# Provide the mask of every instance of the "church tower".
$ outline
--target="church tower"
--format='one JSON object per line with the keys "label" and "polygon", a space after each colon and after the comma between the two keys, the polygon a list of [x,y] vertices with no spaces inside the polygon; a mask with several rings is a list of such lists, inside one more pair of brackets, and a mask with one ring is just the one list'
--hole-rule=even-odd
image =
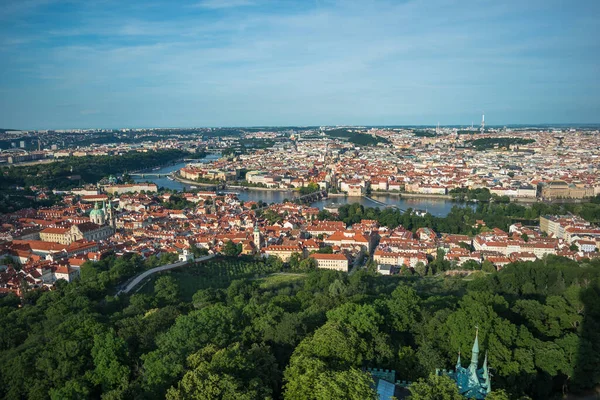
{"label": "church tower", "polygon": [[261,234],[259,230],[257,225],[255,223],[254,227],[253,236],[253,241],[257,252],[260,251],[261,247]]}
{"label": "church tower", "polygon": [[114,208],[112,202],[109,201],[108,208],[108,215],[109,223],[110,227],[114,230],[116,229],[115,215]]}

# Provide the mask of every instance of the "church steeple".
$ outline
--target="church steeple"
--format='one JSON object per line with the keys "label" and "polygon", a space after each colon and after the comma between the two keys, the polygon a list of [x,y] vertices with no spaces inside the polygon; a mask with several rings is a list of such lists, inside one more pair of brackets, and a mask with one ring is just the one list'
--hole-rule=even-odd
{"label": "church steeple", "polygon": [[476,372],[478,365],[479,348],[478,333],[478,327],[476,327],[476,335],[474,343],[472,348],[472,352],[471,363],[469,367],[470,370],[475,370]]}
{"label": "church steeple", "polygon": [[114,231],[116,228],[116,223],[115,219],[114,208],[112,202],[109,201],[108,206],[108,210],[109,224]]}
{"label": "church steeple", "polygon": [[[478,369],[478,358],[480,350],[479,346],[478,327],[476,327],[476,336],[472,348],[472,352],[470,365],[466,368],[462,367],[460,350],[458,356],[455,371],[443,372],[442,375],[446,375],[452,378],[455,382],[461,395],[470,399],[484,400],[491,391],[491,374],[488,369],[487,351],[481,369]],[[439,375],[441,373],[435,372]]]}
{"label": "church steeple", "polygon": [[255,222],[253,233],[253,239],[255,247],[257,252],[260,252],[261,246],[262,248],[261,234],[257,224]]}
{"label": "church steeple", "polygon": [[489,379],[489,374],[487,362],[487,351],[486,349],[484,361],[482,369],[483,372],[482,373],[485,380]]}

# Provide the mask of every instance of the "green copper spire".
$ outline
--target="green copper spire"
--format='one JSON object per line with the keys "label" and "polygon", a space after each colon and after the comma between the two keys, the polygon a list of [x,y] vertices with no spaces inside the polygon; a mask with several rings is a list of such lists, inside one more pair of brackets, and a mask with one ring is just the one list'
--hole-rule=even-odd
{"label": "green copper spire", "polygon": [[479,345],[478,338],[478,327],[476,327],[476,335],[472,350],[471,365],[470,363],[469,369],[476,371],[478,366]]}
{"label": "green copper spire", "polygon": [[487,351],[486,349],[484,361],[482,369],[483,369],[483,378],[487,380],[489,380],[489,375],[487,361]]}
{"label": "green copper spire", "polygon": [[437,375],[446,375],[452,378],[455,382],[461,395],[468,399],[484,400],[491,391],[491,381],[492,375],[488,368],[487,351],[483,363],[482,368],[478,370],[478,358],[480,350],[479,346],[478,327],[476,327],[476,336],[473,345],[471,362],[467,369],[461,366],[460,350],[459,352],[455,371],[443,372],[440,374],[439,370],[435,370]]}

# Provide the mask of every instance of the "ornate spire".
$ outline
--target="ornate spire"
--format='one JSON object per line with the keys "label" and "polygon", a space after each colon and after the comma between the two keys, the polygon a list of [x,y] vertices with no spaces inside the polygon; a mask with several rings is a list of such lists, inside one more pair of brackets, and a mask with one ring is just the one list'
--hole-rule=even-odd
{"label": "ornate spire", "polygon": [[476,326],[476,335],[474,343],[472,349],[472,353],[470,369],[476,370],[478,365],[479,346],[478,337],[478,326]]}
{"label": "ornate spire", "polygon": [[458,352],[458,357],[457,362],[455,368],[458,371],[459,368],[462,367],[461,362],[461,357],[460,357],[461,355],[460,348]]}
{"label": "ornate spire", "polygon": [[487,380],[489,380],[489,374],[487,362],[488,353],[486,349],[484,361],[482,369],[483,369],[483,378]]}

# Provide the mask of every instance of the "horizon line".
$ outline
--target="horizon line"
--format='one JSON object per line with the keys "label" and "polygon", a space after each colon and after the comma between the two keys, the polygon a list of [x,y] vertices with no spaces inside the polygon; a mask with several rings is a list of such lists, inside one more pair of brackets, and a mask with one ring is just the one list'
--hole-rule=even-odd
{"label": "horizon line", "polygon": [[[49,131],[63,130],[67,131],[72,130],[85,130],[92,129],[110,130],[133,129],[223,129],[264,128],[312,128],[327,127],[370,128],[374,127],[391,128],[430,127],[434,128],[438,126],[437,124],[333,124],[318,125],[293,124],[289,125],[233,125],[229,126],[225,125],[187,126],[132,126],[110,127],[46,128],[34,128],[18,129],[0,128],[4,133],[12,131],[40,131],[44,130]],[[600,122],[594,122],[592,123],[519,123],[497,124],[486,124],[486,128],[521,127],[569,127],[573,128],[582,127],[600,127]],[[454,124],[440,124],[439,128],[456,127],[470,128],[472,125]],[[480,124],[472,124],[473,128],[480,127]]]}

